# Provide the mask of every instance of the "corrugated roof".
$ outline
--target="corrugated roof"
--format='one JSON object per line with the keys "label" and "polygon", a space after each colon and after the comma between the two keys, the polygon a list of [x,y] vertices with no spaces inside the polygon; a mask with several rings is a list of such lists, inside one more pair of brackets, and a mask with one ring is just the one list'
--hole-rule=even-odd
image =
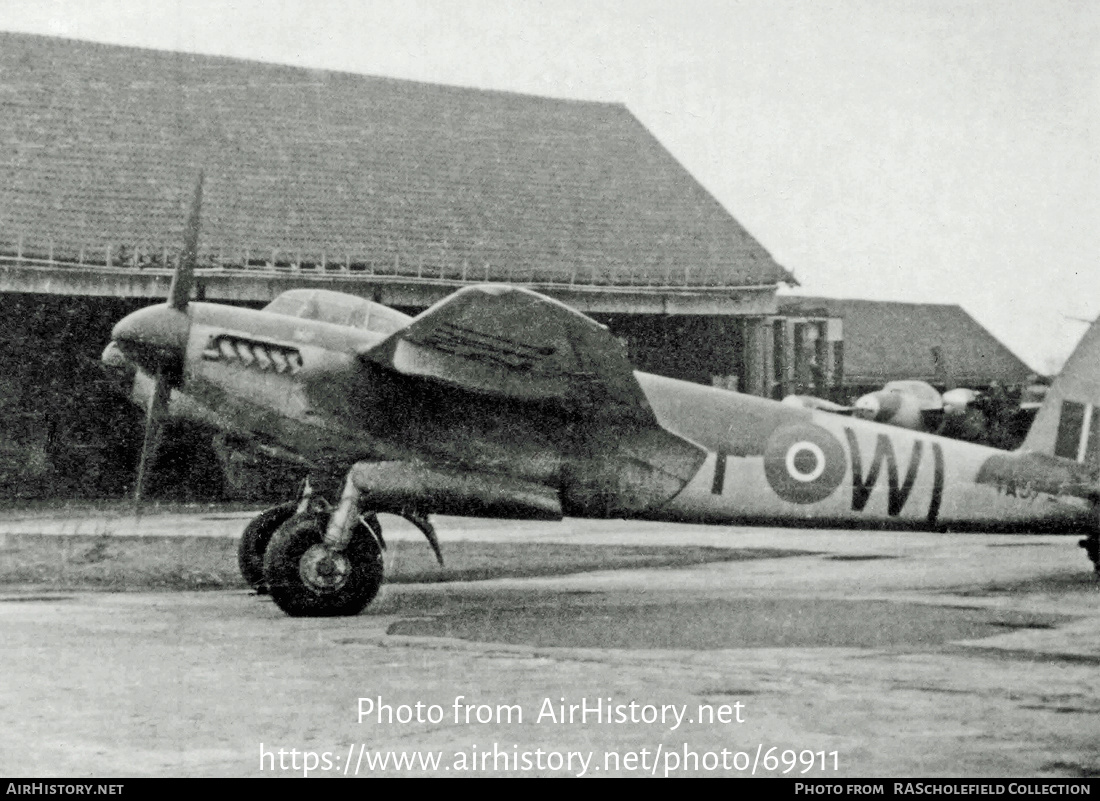
{"label": "corrugated roof", "polygon": [[[1026,383],[1032,370],[958,305],[909,303],[794,296],[779,297],[780,313],[791,314],[820,311],[826,315],[843,318],[844,362],[845,383],[851,385],[881,385],[890,380],[918,379],[936,383],[945,378],[959,386],[985,387],[995,380],[1004,385]],[[937,358],[941,360],[942,368],[937,366]]]}
{"label": "corrugated roof", "polygon": [[622,105],[552,99],[203,56],[163,52],[0,32],[0,244],[44,250],[51,241],[56,256],[109,245],[152,250],[179,246],[186,205],[198,167],[206,168],[203,249],[230,258],[264,258],[277,248],[283,255],[370,262],[374,269],[436,277],[504,280],[687,286],[774,285],[792,278]]}

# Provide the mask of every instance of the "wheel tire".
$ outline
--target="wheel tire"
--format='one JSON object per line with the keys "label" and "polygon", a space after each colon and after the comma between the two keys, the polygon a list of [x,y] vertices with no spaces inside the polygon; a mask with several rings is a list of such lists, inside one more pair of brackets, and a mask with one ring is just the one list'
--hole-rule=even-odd
{"label": "wheel tire", "polygon": [[343,566],[341,579],[331,586],[323,587],[310,583],[305,576],[309,573],[308,562],[324,552],[317,550],[322,544],[328,518],[324,515],[294,516],[275,532],[265,554],[264,571],[269,593],[280,609],[290,616],[350,616],[358,614],[377,594],[382,584],[384,572],[382,553],[377,541],[361,523],[357,523],[347,548],[339,557]]}
{"label": "wheel tire", "polygon": [[238,563],[241,575],[253,590],[261,594],[266,593],[267,588],[264,576],[264,558],[266,550],[274,533],[288,520],[292,517],[297,507],[297,502],[289,502],[265,511],[252,520],[244,530],[238,547]]}

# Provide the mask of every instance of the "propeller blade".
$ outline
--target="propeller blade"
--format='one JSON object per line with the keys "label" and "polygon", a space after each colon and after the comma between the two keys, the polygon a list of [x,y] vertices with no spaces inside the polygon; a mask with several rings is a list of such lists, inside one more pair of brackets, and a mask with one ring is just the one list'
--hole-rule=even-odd
{"label": "propeller blade", "polygon": [[135,514],[140,515],[146,479],[155,461],[164,422],[168,415],[168,407],[172,384],[180,381],[190,325],[187,308],[194,283],[194,274],[197,258],[204,175],[200,169],[191,205],[180,262],[173,275],[166,305],[177,312],[170,312],[163,306],[135,313],[115,327],[114,338],[124,343],[131,340],[140,344],[154,345],[172,352],[178,350],[181,363],[176,370],[166,364],[162,354],[156,366],[153,391],[147,409],[144,435],[134,493]]}
{"label": "propeller blade", "polygon": [[155,460],[163,422],[167,416],[167,408],[171,390],[168,378],[162,371],[157,373],[154,388],[147,409],[145,430],[135,487],[134,498],[135,514],[140,515],[146,477]]}
{"label": "propeller blade", "polygon": [[176,309],[182,311],[186,309],[194,282],[194,272],[197,260],[204,174],[200,169],[191,205],[180,262],[173,276],[167,304]]}

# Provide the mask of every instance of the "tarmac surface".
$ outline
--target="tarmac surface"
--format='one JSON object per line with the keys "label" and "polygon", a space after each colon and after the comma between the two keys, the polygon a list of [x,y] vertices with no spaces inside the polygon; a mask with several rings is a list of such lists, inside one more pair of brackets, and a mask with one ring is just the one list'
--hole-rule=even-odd
{"label": "tarmac surface", "polygon": [[[540,524],[442,518],[436,521],[443,547],[457,540],[540,543],[659,545],[682,543],[735,549],[778,548],[777,557],[672,568],[608,571],[553,577],[389,586],[360,617],[291,620],[266,599],[243,591],[137,593],[46,592],[0,587],[0,775],[36,777],[344,775],[773,775],[822,779],[861,777],[1100,777],[1100,586],[1074,537],[742,528],[579,520]],[[61,512],[0,518],[0,539],[8,532],[238,535],[252,512],[152,514],[138,522]],[[420,536],[389,518],[387,538]]]}

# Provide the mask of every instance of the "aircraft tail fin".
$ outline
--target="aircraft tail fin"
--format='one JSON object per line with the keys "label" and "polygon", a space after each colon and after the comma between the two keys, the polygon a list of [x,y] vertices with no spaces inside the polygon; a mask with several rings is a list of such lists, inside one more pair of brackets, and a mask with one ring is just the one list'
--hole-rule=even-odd
{"label": "aircraft tail fin", "polygon": [[1100,468],[1100,319],[1090,326],[1050,388],[1023,445],[1023,450],[1068,458],[1094,469]]}

